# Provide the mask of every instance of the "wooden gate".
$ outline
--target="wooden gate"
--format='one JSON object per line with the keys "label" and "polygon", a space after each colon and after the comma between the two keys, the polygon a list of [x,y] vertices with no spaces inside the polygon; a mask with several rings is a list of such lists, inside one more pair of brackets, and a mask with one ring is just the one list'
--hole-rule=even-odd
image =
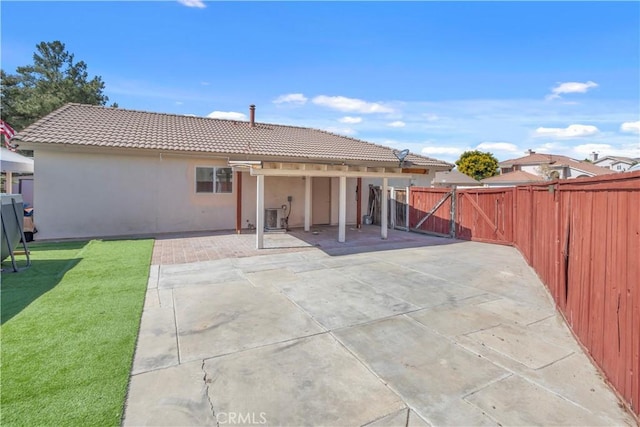
{"label": "wooden gate", "polygon": [[459,239],[513,245],[513,213],[514,207],[513,188],[497,188],[495,189],[468,189],[456,191],[455,212],[456,223],[455,237]]}
{"label": "wooden gate", "polygon": [[435,188],[424,188],[412,187],[410,191],[409,224],[410,231],[420,232],[448,237],[452,235],[452,224],[451,220],[452,216],[452,196],[455,190]]}
{"label": "wooden gate", "polygon": [[410,197],[410,230],[419,232],[468,240],[504,244],[513,244],[513,188],[485,189],[468,189],[462,190],[434,188],[411,188]]}

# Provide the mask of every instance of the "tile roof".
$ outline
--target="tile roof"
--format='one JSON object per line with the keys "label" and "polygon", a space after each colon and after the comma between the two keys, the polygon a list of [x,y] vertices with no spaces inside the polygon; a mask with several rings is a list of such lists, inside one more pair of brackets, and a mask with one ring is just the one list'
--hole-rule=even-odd
{"label": "tile roof", "polygon": [[544,181],[543,177],[529,173],[524,171],[519,170],[517,171],[509,172],[481,180],[482,183],[486,183],[490,184],[495,183],[524,183]]}
{"label": "tile roof", "polygon": [[586,172],[592,175],[598,175],[611,174],[611,169],[600,167],[588,162],[583,162],[566,156],[549,154],[533,153],[520,158],[507,160],[499,163],[499,167],[504,168],[519,165],[536,165],[547,164],[553,167],[561,167],[566,166]]}
{"label": "tile roof", "polygon": [[613,160],[614,162],[618,162],[630,164],[633,164],[639,160],[632,158],[628,157],[616,156],[605,156],[593,162],[593,164],[597,164],[605,160]]}
{"label": "tile roof", "polygon": [[[317,129],[255,122],[253,128],[249,122],[139,111],[70,103],[44,117],[20,132],[13,138],[17,141],[39,144],[62,144],[92,146],[216,153],[246,158],[264,156],[283,157],[310,160],[399,163],[391,148]],[[405,160],[406,167],[413,165],[450,169],[453,165],[443,161],[410,153]]]}
{"label": "tile roof", "polygon": [[449,171],[439,171],[435,173],[435,177],[432,181],[432,184],[459,185],[481,185],[481,183],[473,178],[460,172],[457,170],[453,170]]}

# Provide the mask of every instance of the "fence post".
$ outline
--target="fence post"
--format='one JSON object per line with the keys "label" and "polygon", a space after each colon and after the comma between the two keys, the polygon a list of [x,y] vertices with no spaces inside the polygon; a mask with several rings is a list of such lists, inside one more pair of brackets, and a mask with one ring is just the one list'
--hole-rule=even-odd
{"label": "fence post", "polygon": [[407,188],[405,204],[405,209],[404,213],[405,217],[406,218],[404,222],[407,227],[407,231],[408,233],[410,229],[411,231],[411,226],[409,223],[409,216],[411,213],[409,209],[409,204],[411,201],[410,197],[411,195],[411,186],[410,184]]}
{"label": "fence post", "polygon": [[450,221],[450,234],[451,238],[456,239],[456,210],[457,200],[456,187],[454,184],[451,191],[451,198]]}

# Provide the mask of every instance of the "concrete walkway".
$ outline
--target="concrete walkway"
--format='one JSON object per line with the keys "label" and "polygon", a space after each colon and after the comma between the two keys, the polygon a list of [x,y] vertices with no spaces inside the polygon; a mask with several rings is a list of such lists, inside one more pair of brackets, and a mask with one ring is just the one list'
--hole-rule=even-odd
{"label": "concrete walkway", "polygon": [[[346,245],[332,244],[333,236],[290,234],[266,235],[267,244],[290,248],[284,252],[262,255],[246,254],[206,261],[152,266],[123,425],[275,425],[298,426],[551,425],[634,425],[558,316],[542,284],[515,249],[509,247],[443,239],[392,230],[389,241],[364,237],[358,241],[352,229]],[[238,239],[256,239],[252,236],[234,236]]]}

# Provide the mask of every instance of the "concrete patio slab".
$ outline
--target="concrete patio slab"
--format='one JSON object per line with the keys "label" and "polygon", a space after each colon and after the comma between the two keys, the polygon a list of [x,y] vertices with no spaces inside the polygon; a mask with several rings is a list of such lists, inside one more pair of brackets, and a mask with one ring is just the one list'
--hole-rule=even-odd
{"label": "concrete patio slab", "polygon": [[366,425],[366,427],[428,427],[431,425],[421,418],[413,411],[409,409],[404,409],[402,410],[384,417]]}
{"label": "concrete patio slab", "polygon": [[143,316],[141,320],[140,332],[138,338],[137,353],[133,363],[132,374],[137,374],[143,372],[179,365],[175,321],[175,317],[173,307],[162,308],[162,307],[145,308]]}
{"label": "concrete patio slab", "polygon": [[123,424],[129,426],[213,426],[217,425],[207,394],[207,386],[204,380],[205,374],[202,368],[203,361],[196,361],[165,369],[161,369],[132,376],[129,388],[129,396],[127,400],[126,417]]}
{"label": "concrete patio slab", "polygon": [[619,405],[618,399],[610,391],[600,375],[584,354],[580,352],[572,355],[542,369],[536,371],[523,373],[522,377],[535,383],[562,396],[571,396],[571,401],[592,413],[599,419],[609,420],[609,425],[624,425],[626,420],[624,415],[610,409]]}
{"label": "concrete patio slab", "polygon": [[339,268],[335,271],[356,281],[362,282],[381,292],[406,301],[417,307],[423,308],[436,306],[461,300],[486,293],[486,291],[479,289],[462,285],[452,286],[445,280],[394,264],[382,261]]}
{"label": "concrete patio slab", "polygon": [[418,307],[384,292],[382,292],[333,270],[324,270],[320,272],[315,271],[298,274],[299,280],[295,282],[285,282],[276,284],[286,296],[297,304],[314,319],[328,329],[333,329],[356,324],[411,311],[417,310]]}
{"label": "concrete patio slab", "polygon": [[500,420],[500,424],[513,426],[528,425],[583,426],[598,426],[613,425],[611,420],[598,417],[593,414],[556,394],[550,392],[537,385],[517,376],[512,376],[506,379],[497,382],[467,397],[466,400],[475,405],[484,412],[495,419]]}
{"label": "concrete patio slab", "polygon": [[516,324],[527,325],[536,322],[554,315],[555,311],[552,307],[527,304],[521,302],[517,302],[512,299],[506,298],[501,298],[483,303],[479,306],[484,310],[494,313],[502,318],[511,320]]}
{"label": "concrete patio slab", "polygon": [[[393,389],[397,391],[418,414],[433,424],[439,425],[451,423],[453,415],[450,411],[452,404],[477,389],[478,385],[485,385],[506,377],[509,373],[488,361],[470,353],[459,350],[454,344],[427,330],[415,321],[402,316],[345,329],[333,332],[337,338],[363,362],[375,372]],[[468,408],[468,413],[463,414],[460,410],[455,414],[457,423],[471,425],[482,423],[482,412],[473,413],[472,408]]]}
{"label": "concrete patio slab", "polygon": [[377,227],[365,227],[360,231],[347,230],[347,244],[337,244],[335,229],[315,235],[299,231],[264,236],[269,250],[255,251],[255,235],[198,235],[195,242],[178,236],[157,241],[152,266],[123,425],[201,425],[260,424],[263,411],[268,425],[371,425],[503,425],[542,424],[634,425],[632,417],[621,409],[620,404],[563,323],[543,285],[513,247],[450,240],[390,230],[388,241],[380,240]]}
{"label": "concrete patio slab", "polygon": [[471,333],[469,337],[479,342],[484,346],[504,355],[532,369],[539,369],[562,359],[570,355],[573,351],[567,348],[555,345],[548,342],[542,337],[528,329],[510,325],[499,325],[494,327]]}
{"label": "concrete patio slab", "polygon": [[322,425],[355,426],[364,425],[383,416],[396,412],[406,407],[403,401],[355,359],[349,355],[335,339],[328,334],[306,338],[231,355],[206,360],[204,366],[209,397],[213,408],[219,414],[249,414],[255,418],[262,416],[269,425],[283,426]]}
{"label": "concrete patio slab", "polygon": [[481,296],[460,301],[455,304],[450,304],[444,305],[428,310],[422,310],[410,314],[409,316],[423,325],[427,328],[441,335],[448,336],[452,338],[458,336],[500,325],[503,319],[499,316],[482,309],[479,304],[483,302],[482,298],[489,294],[482,294]]}
{"label": "concrete patio slab", "polygon": [[174,289],[180,361],[187,361],[212,357],[325,332],[324,330],[290,301],[278,293],[254,287],[247,280],[223,284]]}

